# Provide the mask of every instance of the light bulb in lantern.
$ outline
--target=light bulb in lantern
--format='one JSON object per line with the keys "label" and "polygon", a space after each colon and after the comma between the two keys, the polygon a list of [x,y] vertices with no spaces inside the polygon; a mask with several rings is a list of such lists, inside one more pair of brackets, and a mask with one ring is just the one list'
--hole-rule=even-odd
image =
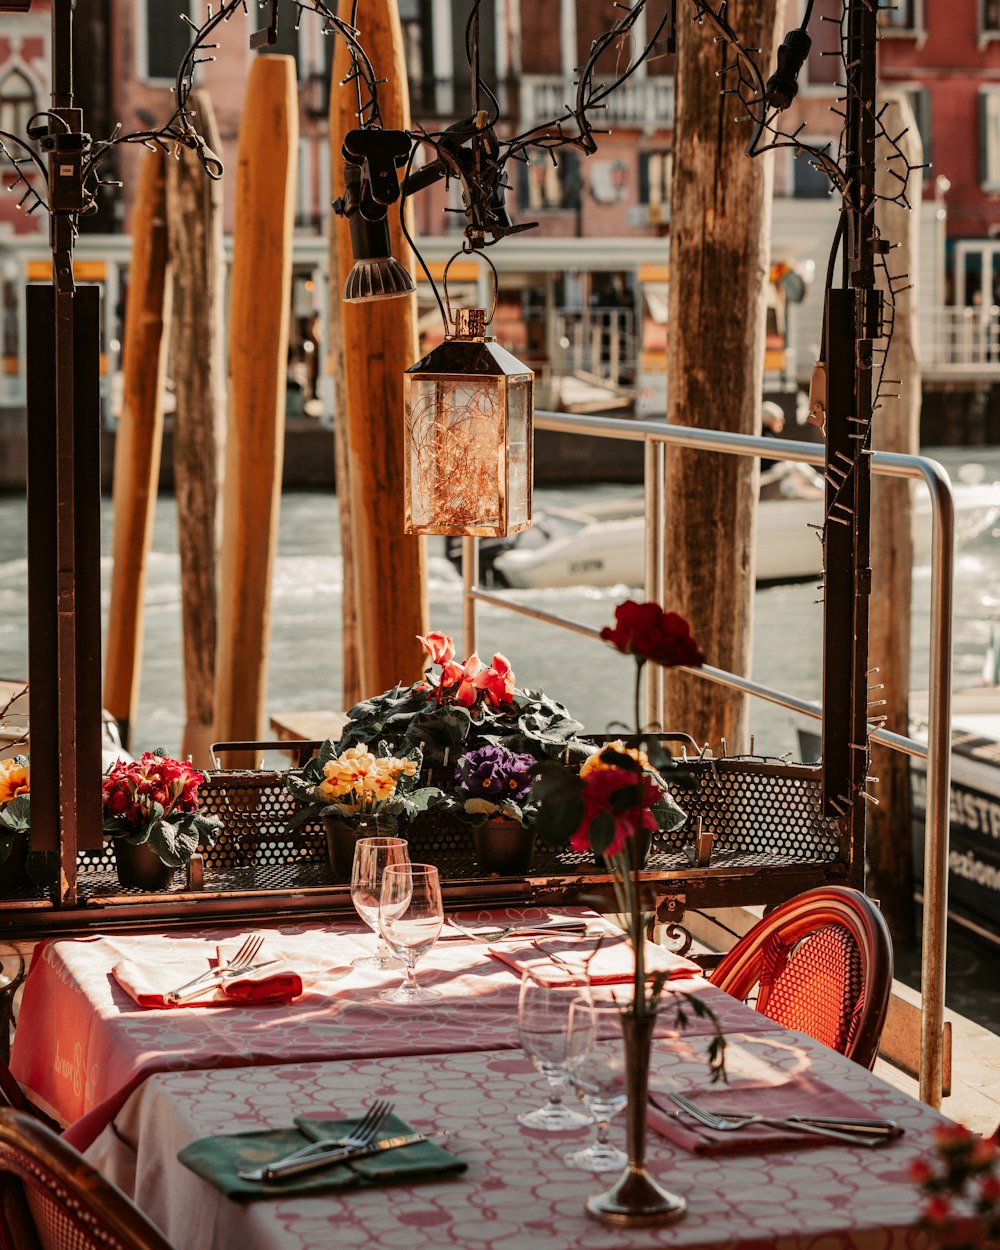
{"label": "light bulb in lantern", "polygon": [[444,535],[507,536],[531,525],[533,436],[533,372],[485,332],[487,318],[483,309],[457,309],[452,334],[404,373],[405,429],[405,528],[407,533]]}

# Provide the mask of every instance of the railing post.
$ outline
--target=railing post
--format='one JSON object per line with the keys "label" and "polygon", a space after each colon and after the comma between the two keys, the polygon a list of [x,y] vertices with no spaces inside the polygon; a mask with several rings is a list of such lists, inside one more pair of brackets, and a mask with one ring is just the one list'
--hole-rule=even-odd
{"label": "railing post", "polygon": [[[666,446],[662,442],[650,439],[644,443],[645,556],[645,595],[647,600],[656,602],[665,608],[663,537],[665,525]],[[664,668],[657,664],[646,664],[644,668],[645,676],[645,724],[664,731]]]}

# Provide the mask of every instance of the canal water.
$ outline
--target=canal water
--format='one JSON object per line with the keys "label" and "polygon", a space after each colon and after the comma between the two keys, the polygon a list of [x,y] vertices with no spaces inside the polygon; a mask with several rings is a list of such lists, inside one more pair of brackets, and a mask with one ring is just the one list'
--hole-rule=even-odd
{"label": "canal water", "polygon": [[[332,494],[293,493],[283,496],[272,596],[272,633],[267,704],[270,710],[341,708],[341,602],[343,578],[336,497]],[[485,604],[478,609],[480,655],[501,651],[511,660],[519,685],[543,689],[560,700],[593,733],[631,724],[632,662],[598,643]],[[158,500],[145,600],[145,624],[139,709],[134,732],[134,747],[178,750],[183,720],[178,563],[174,499]],[[812,583],[762,589],[757,592],[752,676],[759,681],[807,699],[818,699],[821,687],[822,610]],[[992,626],[1000,621],[1000,529],[982,534],[959,550],[956,578],[954,676],[956,688],[978,684]],[[18,678],[27,671],[25,509],[20,497],[0,497],[0,678]],[[539,608],[597,627],[612,623],[615,604],[639,591],[625,586],[604,588],[582,587],[503,592]],[[454,634],[461,650],[461,583],[457,572],[444,556],[442,540],[432,540],[429,590],[432,628]],[[779,756],[798,751],[794,716],[756,699],[751,706],[751,730],[756,751]],[[912,689],[927,688],[929,564],[917,564],[914,583]],[[637,488],[609,485],[539,491],[535,509],[638,494]],[[971,461],[981,463],[987,480],[1000,479],[1000,449],[949,449],[933,452],[953,474]],[[103,501],[102,597],[106,612],[111,568],[112,506]]]}

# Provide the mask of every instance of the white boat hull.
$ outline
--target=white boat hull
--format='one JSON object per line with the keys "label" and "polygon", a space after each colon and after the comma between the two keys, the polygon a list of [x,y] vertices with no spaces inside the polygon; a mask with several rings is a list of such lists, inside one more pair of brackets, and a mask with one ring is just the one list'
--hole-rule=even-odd
{"label": "white boat hull", "polygon": [[[560,587],[581,584],[604,587],[621,583],[640,587],[645,581],[644,519],[635,500],[586,513],[554,510],[538,519],[538,529],[523,534],[514,545],[496,557],[493,567],[507,585],[516,588]],[[821,574],[822,552],[818,528],[823,519],[821,499],[770,499],[759,502],[757,519],[756,574],[757,582],[802,581]],[[959,542],[973,536],[1000,519],[1000,484],[956,485],[955,495]],[[931,543],[930,503],[925,491],[918,493],[914,509],[914,554],[917,559],[927,558]]]}

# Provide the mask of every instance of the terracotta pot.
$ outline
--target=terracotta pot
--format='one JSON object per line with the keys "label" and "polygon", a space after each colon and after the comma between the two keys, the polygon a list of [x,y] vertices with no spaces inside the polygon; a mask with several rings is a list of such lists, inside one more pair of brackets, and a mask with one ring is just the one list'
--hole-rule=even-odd
{"label": "terracotta pot", "polygon": [[169,889],[173,885],[176,869],[162,862],[157,854],[146,844],[131,844],[125,837],[114,838],[114,849],[119,883],[126,888],[139,889],[148,892],[157,892]]}
{"label": "terracotta pot", "polygon": [[25,831],[13,834],[13,840],[9,856],[0,866],[0,894],[10,894],[21,893],[33,887],[33,883],[27,873],[26,864],[29,847],[29,835]]}
{"label": "terracotta pot", "polygon": [[535,839],[534,831],[511,817],[497,820],[489,820],[473,829],[475,857],[483,875],[525,875],[530,871]]}
{"label": "terracotta pot", "polygon": [[325,830],[329,859],[335,880],[339,883],[351,883],[356,842],[361,838],[383,836],[396,836],[396,825],[394,821],[373,817],[350,824],[338,817],[320,816]]}

